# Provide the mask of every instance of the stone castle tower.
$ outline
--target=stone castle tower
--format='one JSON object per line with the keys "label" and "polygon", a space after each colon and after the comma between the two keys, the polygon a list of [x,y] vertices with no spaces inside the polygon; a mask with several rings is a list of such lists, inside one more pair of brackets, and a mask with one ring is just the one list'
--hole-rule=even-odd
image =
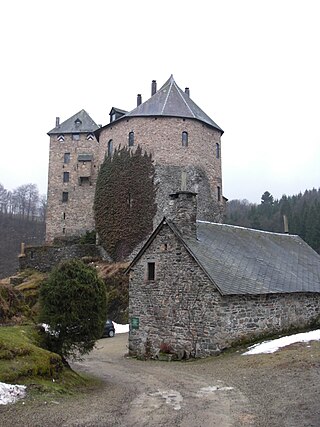
{"label": "stone castle tower", "polygon": [[168,194],[181,190],[198,193],[198,219],[222,222],[224,212],[225,200],[222,194],[221,153],[221,141],[222,129],[192,101],[188,87],[183,92],[172,77],[158,90],[156,81],[152,81],[151,96],[146,102],[142,103],[141,95],[137,95],[137,107],[129,112],[115,108],[110,109],[110,123],[102,127],[97,126],[87,113],[83,110],[61,124],[57,120],[56,127],[49,132],[50,146],[48,193],[48,209],[46,239],[49,243],[56,237],[78,235],[94,229],[93,203],[98,170],[106,155],[112,156],[114,149],[120,146],[129,146],[133,150],[139,145],[143,150],[151,154],[154,162],[158,187],[156,199],[157,205],[157,213],[154,222],[155,226],[168,212]]}

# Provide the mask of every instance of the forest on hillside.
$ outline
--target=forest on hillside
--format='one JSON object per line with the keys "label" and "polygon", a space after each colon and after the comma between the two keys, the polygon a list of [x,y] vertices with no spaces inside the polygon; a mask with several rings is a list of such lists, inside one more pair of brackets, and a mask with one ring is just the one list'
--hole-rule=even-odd
{"label": "forest on hillside", "polygon": [[227,203],[227,209],[225,223],[235,225],[262,230],[276,232],[284,232],[284,216],[287,216],[289,233],[298,235],[304,240],[316,251],[320,254],[320,188],[306,191],[297,195],[289,196],[283,195],[281,199],[275,200],[272,195],[267,191],[262,195],[260,204],[251,203],[246,200],[232,200]]}
{"label": "forest on hillside", "polygon": [[5,189],[0,182],[0,233],[1,237],[0,246],[0,278],[6,277],[15,273],[18,268],[18,256],[20,252],[20,247],[22,242],[28,245],[44,243],[45,234],[45,227],[46,197],[40,195],[36,184],[26,184],[18,187],[11,192]]}

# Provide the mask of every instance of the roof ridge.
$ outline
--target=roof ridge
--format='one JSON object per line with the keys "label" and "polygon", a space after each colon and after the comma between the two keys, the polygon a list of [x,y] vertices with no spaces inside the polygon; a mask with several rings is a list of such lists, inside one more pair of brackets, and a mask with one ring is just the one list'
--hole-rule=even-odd
{"label": "roof ridge", "polygon": [[163,114],[165,108],[170,92],[171,91],[174,80],[172,75],[171,74],[170,81],[170,86],[168,90],[168,91],[163,107],[162,106],[161,114]]}

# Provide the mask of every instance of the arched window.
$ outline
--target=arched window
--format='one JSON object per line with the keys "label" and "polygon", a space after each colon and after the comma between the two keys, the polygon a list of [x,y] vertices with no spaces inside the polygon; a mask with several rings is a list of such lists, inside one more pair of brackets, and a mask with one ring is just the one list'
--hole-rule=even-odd
{"label": "arched window", "polygon": [[217,198],[220,203],[221,200],[221,190],[220,186],[217,186]]}
{"label": "arched window", "polygon": [[132,130],[130,133],[129,131],[128,139],[128,143],[129,147],[133,146],[134,144],[134,133]]}
{"label": "arched window", "polygon": [[108,142],[108,149],[107,154],[108,152],[108,157],[111,157],[113,152],[113,141],[111,138]]}
{"label": "arched window", "polygon": [[183,131],[182,134],[182,145],[183,147],[187,147],[188,145],[188,133],[185,131]]}
{"label": "arched window", "polygon": [[220,147],[219,143],[216,143],[216,158],[219,159],[220,157]]}

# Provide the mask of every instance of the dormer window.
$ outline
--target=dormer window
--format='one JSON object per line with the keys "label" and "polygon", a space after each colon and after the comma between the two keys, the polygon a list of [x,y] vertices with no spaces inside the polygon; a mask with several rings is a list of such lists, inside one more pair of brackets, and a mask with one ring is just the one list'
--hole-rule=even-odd
{"label": "dormer window", "polygon": [[75,121],[76,128],[77,127],[79,127],[82,123],[80,119],[78,117]]}
{"label": "dormer window", "polygon": [[59,134],[57,137],[57,140],[60,142],[64,142],[65,140],[65,138],[63,134]]}
{"label": "dormer window", "polygon": [[132,130],[130,133],[129,131],[128,139],[128,143],[129,147],[133,146],[134,144],[134,133]]}
{"label": "dormer window", "polygon": [[188,132],[184,131],[182,133],[182,145],[183,147],[187,147],[188,145]]}
{"label": "dormer window", "polygon": [[86,139],[90,141],[94,140],[94,134],[93,133],[89,133],[89,135],[88,133]]}
{"label": "dormer window", "polygon": [[111,122],[115,121],[116,119],[116,115],[114,112],[111,116]]}

